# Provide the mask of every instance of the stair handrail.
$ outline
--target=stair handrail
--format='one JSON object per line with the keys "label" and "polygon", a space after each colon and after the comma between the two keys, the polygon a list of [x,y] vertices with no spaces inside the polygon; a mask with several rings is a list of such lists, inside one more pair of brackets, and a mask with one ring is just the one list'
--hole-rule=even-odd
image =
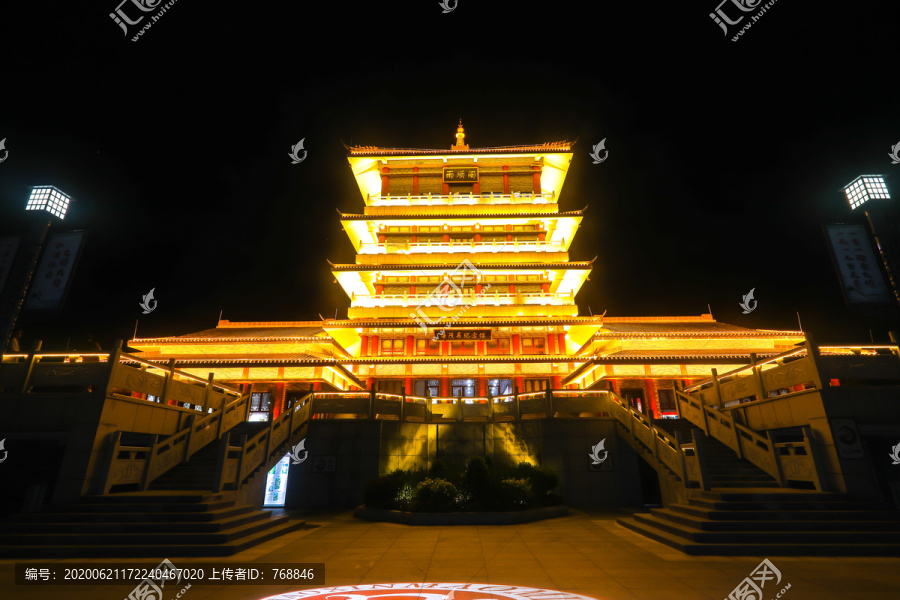
{"label": "stair handrail", "polygon": [[[651,465],[658,471],[657,464],[662,465],[681,482],[682,487],[686,488],[689,482],[695,482],[704,490],[709,489],[709,482],[704,467],[694,462],[700,460],[695,447],[688,446],[684,447],[669,433],[649,422],[645,416],[628,405],[627,401],[614,392],[608,392],[614,404],[612,413],[630,435],[627,439],[635,449],[638,442],[650,453]],[[685,449],[695,452],[691,456]]]}
{"label": "stair handrail", "polygon": [[[158,434],[149,446],[122,446],[121,441],[122,431],[114,432],[110,440],[110,448],[101,479],[101,494],[108,494],[113,485],[138,483],[142,491],[148,489],[150,483],[179,464],[186,462],[198,451],[211,442],[218,439],[232,427],[243,420],[244,408],[250,404],[250,392],[228,401],[228,396],[222,395],[220,407],[198,418],[202,413],[188,416],[187,426],[161,440]],[[211,373],[203,406],[207,407],[209,391],[213,386],[222,387],[214,383]],[[128,455],[124,458],[119,458],[122,452]]]}
{"label": "stair handrail", "polygon": [[[702,399],[676,389],[676,398],[679,415],[695,424],[706,434],[716,439],[734,451],[738,458],[746,459],[772,477],[780,487],[784,487],[786,482],[785,469],[787,463],[791,463],[793,479],[812,482],[817,490],[822,491],[824,482],[823,470],[810,430],[804,429],[804,441],[800,444],[788,443],[775,443],[771,431],[764,435],[739,423],[730,415],[703,403]],[[797,447],[803,447],[803,454],[792,452]]]}
{"label": "stair handrail", "polygon": [[[309,423],[312,413],[312,401],[314,392],[310,392],[305,396],[297,400],[292,407],[271,421],[269,427],[236,445],[223,443],[220,449],[217,465],[217,479],[214,483],[214,491],[219,492],[228,484],[233,484],[235,492],[239,490],[244,482],[262,465],[268,464],[273,456],[281,458],[280,454],[285,445],[292,445],[297,432]],[[238,454],[236,458],[228,455]]]}

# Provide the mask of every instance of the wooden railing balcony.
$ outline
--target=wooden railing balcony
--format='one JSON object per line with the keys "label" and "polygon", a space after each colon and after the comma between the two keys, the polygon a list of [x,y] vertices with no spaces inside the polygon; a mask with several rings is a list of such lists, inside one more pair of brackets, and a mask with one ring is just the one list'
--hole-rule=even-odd
{"label": "wooden railing balcony", "polygon": [[[472,289],[470,293],[458,294],[452,291],[447,295],[450,299],[456,301],[456,305],[493,306],[534,305],[542,306],[553,305],[571,305],[575,303],[574,292],[566,294],[559,294],[548,292],[511,293],[488,290],[478,294]],[[351,306],[376,308],[393,306],[410,307],[438,305],[441,297],[432,290],[427,293],[382,294],[367,296],[351,295]],[[508,287],[503,284],[496,284],[496,287]]]}
{"label": "wooden railing balcony", "polygon": [[425,206],[448,205],[468,205],[485,204],[489,205],[516,204],[544,204],[551,203],[556,201],[555,193],[536,193],[516,192],[508,194],[503,194],[490,192],[481,194],[463,193],[452,194],[396,195],[385,195],[377,194],[368,196],[367,206]]}
{"label": "wooden railing balcony", "polygon": [[402,242],[362,243],[359,250],[359,254],[424,254],[447,253],[508,253],[531,252],[566,252],[566,241],[562,240],[549,242],[537,240],[486,241],[462,240],[447,242]]}

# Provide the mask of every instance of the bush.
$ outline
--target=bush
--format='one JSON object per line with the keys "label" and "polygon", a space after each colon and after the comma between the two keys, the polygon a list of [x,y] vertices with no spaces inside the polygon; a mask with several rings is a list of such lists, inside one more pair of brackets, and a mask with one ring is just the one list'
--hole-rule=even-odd
{"label": "bush", "polygon": [[524,462],[519,464],[513,469],[502,472],[492,470],[488,461],[479,455],[470,459],[465,466],[455,463],[448,464],[435,460],[427,471],[396,471],[367,483],[364,494],[366,507],[380,509],[447,512],[454,510],[499,511],[519,510],[526,508],[559,505],[561,501],[557,493],[559,478],[552,470]]}
{"label": "bush", "polygon": [[559,504],[558,496],[554,495],[559,483],[559,477],[555,472],[545,467],[539,467],[526,462],[521,462],[516,466],[515,473],[515,477],[527,479],[530,482],[535,506],[547,506]]}
{"label": "bush", "polygon": [[502,506],[516,510],[520,510],[532,507],[534,502],[531,483],[526,479],[505,479],[500,482],[498,498],[499,502]]}
{"label": "bush", "polygon": [[416,485],[416,490],[412,505],[412,510],[416,511],[431,512],[448,512],[454,509],[458,492],[455,486],[451,483],[442,479],[434,479],[428,478]]}

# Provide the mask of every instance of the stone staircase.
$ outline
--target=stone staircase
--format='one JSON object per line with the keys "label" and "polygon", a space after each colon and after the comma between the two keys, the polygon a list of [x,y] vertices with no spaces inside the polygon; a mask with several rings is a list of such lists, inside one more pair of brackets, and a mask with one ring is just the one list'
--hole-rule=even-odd
{"label": "stone staircase", "polygon": [[869,502],[855,501],[846,495],[777,488],[722,488],[706,492],[688,500],[687,504],[673,504],[668,507],[617,519],[618,524],[688,554],[730,556],[900,556],[900,512]]}
{"label": "stone staircase", "polygon": [[[179,464],[150,483],[149,489],[159,491],[203,490],[208,491],[212,489],[214,477],[216,473],[219,448],[219,443],[211,443],[192,456],[188,462]],[[241,436],[245,434],[249,437],[270,426],[267,422],[243,422],[236,425],[230,430],[231,440],[240,440]]]}
{"label": "stone staircase", "polygon": [[710,488],[778,488],[778,483],[772,477],[748,461],[737,457],[734,451],[714,438],[700,433],[701,454],[709,476]]}
{"label": "stone staircase", "polygon": [[306,527],[305,522],[236,504],[234,492],[213,493],[200,491],[170,491],[120,493],[82,498],[79,503],[46,507],[42,512],[12,515],[0,524],[0,558],[149,557],[198,556],[229,556],[276,537]]}

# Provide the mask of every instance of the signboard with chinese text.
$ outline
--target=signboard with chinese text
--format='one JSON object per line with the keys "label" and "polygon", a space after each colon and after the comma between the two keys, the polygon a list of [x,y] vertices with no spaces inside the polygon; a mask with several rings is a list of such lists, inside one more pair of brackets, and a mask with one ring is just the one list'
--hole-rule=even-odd
{"label": "signboard with chinese text", "polygon": [[2,296],[4,287],[7,279],[13,267],[17,249],[20,241],[20,237],[10,237],[6,238],[0,238],[0,296]]}
{"label": "signboard with chinese text", "polygon": [[850,305],[875,304],[888,304],[892,302],[892,296],[884,281],[881,271],[881,263],[877,258],[870,242],[865,226],[860,224],[837,224],[825,226],[825,232],[831,247],[834,261],[839,274],[846,301]]}
{"label": "signboard with chinese text", "polygon": [[479,181],[478,167],[443,167],[443,172],[442,183],[473,183]]}
{"label": "signboard with chinese text", "polygon": [[58,310],[62,308],[74,267],[83,243],[85,232],[81,231],[52,234],[46,243],[43,256],[39,267],[35,274],[27,297],[24,306],[24,310]]}
{"label": "signboard with chinese text", "polygon": [[491,335],[492,329],[478,329],[474,330],[468,329],[439,329],[434,332],[434,340],[488,340],[492,339]]}

